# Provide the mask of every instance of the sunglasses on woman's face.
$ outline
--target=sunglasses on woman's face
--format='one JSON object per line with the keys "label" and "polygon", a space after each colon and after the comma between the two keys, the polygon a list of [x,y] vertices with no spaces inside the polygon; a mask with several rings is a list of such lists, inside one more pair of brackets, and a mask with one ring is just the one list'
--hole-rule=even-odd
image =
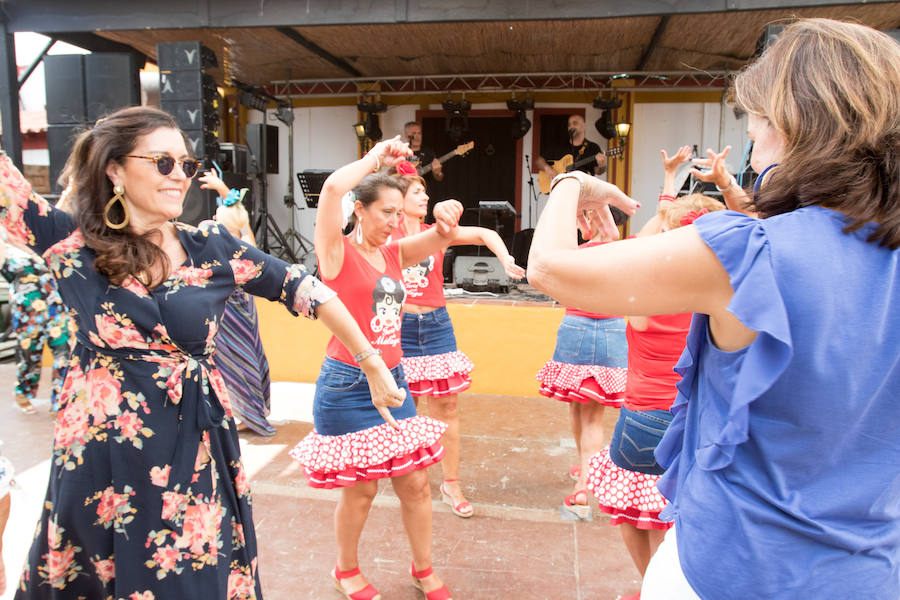
{"label": "sunglasses on woman's face", "polygon": [[199,170],[201,162],[196,159],[188,158],[177,160],[170,156],[166,155],[149,156],[139,155],[125,155],[129,157],[153,161],[159,173],[164,176],[169,175],[173,170],[176,163],[179,163],[184,174],[188,179],[193,178]]}

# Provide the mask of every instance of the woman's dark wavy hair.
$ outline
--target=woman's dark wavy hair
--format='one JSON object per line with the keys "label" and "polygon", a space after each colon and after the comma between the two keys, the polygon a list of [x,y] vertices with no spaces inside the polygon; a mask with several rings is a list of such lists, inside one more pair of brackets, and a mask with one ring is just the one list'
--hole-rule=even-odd
{"label": "woman's dark wavy hair", "polygon": [[[105,171],[110,162],[122,164],[125,156],[133,152],[140,138],[160,128],[180,129],[172,116],[165,112],[151,107],[129,107],[117,111],[98,121],[95,126],[78,137],[60,179],[71,180],[69,202],[76,224],[81,231],[86,245],[96,252],[95,268],[115,285],[120,285],[131,275],[152,288],[164,281],[170,268],[170,261],[164,251],[150,239],[159,235],[158,229],[138,235],[128,227],[118,230],[107,228],[104,218],[105,206],[113,195],[113,185]],[[120,205],[116,203],[109,215],[111,221],[120,222],[125,218]]]}
{"label": "woman's dark wavy hair", "polygon": [[893,249],[900,247],[900,45],[887,35],[866,26],[825,19],[803,19],[787,27],[765,53],[736,77],[734,84],[737,103],[749,112],[768,119],[786,142],[780,165],[756,197],[752,207],[764,217],[785,213],[804,206],[818,205],[840,211],[849,218],[845,232],[854,232],[868,223],[878,223],[868,240]]}
{"label": "woman's dark wavy hair", "polygon": [[[359,201],[364,207],[368,207],[378,199],[382,189],[395,189],[400,191],[405,194],[400,182],[394,177],[385,173],[377,172],[367,176],[353,189],[355,200]],[[356,224],[356,215],[352,214],[349,221],[347,231],[350,231]]]}

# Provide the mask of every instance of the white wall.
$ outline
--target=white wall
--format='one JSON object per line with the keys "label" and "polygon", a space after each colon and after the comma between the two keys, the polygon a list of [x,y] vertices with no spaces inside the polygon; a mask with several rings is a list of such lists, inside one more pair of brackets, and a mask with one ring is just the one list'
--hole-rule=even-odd
{"label": "white wall", "polygon": [[663,173],[660,150],[665,149],[670,156],[682,145],[697,145],[701,157],[706,157],[706,148],[717,150],[732,145],[727,161],[730,171],[736,171],[747,141],[746,130],[746,116],[739,120],[735,118],[730,104],[723,107],[718,103],[637,103],[634,107],[634,125],[629,143],[632,145],[632,170],[631,189],[632,197],[641,202],[642,206],[632,219],[631,232],[637,232],[656,212],[657,198],[662,189]]}

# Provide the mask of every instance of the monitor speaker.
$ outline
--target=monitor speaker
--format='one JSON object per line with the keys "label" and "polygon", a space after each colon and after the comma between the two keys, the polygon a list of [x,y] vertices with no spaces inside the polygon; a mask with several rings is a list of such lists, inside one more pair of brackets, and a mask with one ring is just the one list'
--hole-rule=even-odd
{"label": "monitor speaker", "polygon": [[88,122],[93,123],[98,119],[120,108],[140,105],[140,93],[139,66],[133,53],[95,53],[84,56],[84,72],[87,116]]}
{"label": "monitor speaker", "polygon": [[45,73],[46,108],[48,124],[79,124],[84,123],[87,117],[85,94],[83,55],[49,55],[44,57]]}
{"label": "monitor speaker", "polygon": [[246,132],[247,145],[251,155],[255,157],[258,171],[276,175],[279,171],[278,132],[278,127],[273,125],[265,125],[256,123],[247,125]]}
{"label": "monitor speaker", "polygon": [[47,140],[49,155],[49,174],[51,194],[60,194],[63,188],[57,182],[69,156],[76,137],[83,131],[83,125],[49,124],[47,131]]}

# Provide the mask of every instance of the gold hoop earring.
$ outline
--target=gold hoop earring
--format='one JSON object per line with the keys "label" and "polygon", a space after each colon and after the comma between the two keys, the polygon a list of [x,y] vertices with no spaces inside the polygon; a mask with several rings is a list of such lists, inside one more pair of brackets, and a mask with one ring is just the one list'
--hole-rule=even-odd
{"label": "gold hoop earring", "polygon": [[[124,196],[124,187],[121,185],[115,185],[113,191],[114,191],[114,195],[107,203],[104,210],[104,219],[105,223],[110,229],[119,230],[127,226],[129,222],[129,216]],[[117,201],[121,204],[124,217],[120,223],[114,223],[109,220],[109,212]]]}
{"label": "gold hoop earring", "polygon": [[361,224],[361,217],[358,221],[355,234],[356,237],[356,241],[358,245],[362,245],[363,239],[362,229]]}

